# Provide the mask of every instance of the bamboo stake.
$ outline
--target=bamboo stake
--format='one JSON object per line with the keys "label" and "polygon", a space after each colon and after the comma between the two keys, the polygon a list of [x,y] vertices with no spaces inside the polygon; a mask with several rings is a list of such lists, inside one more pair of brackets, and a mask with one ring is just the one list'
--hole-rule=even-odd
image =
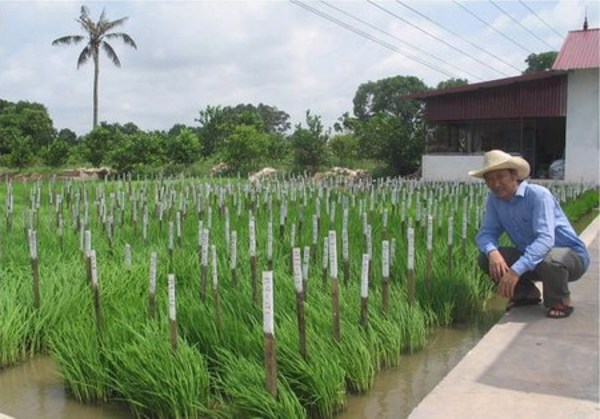
{"label": "bamboo stake", "polygon": [[293,271],[296,296],[296,310],[299,334],[299,351],[303,359],[307,359],[305,314],[304,309],[303,283],[301,263],[300,248],[292,248],[293,260]]}
{"label": "bamboo stake", "polygon": [[337,259],[336,236],[336,232],[332,229],[329,233],[329,241],[330,275],[332,283],[332,312],[333,334],[333,338],[338,343],[341,339],[341,330],[339,306],[339,287],[338,280]]}
{"label": "bamboo stake", "polygon": [[427,218],[427,245],[426,243],[427,251],[426,269],[425,276],[425,285],[427,289],[430,289],[432,284],[432,251],[433,229],[433,219],[430,214]]}
{"label": "bamboo stake", "polygon": [[216,245],[211,245],[211,251],[212,273],[212,288],[214,305],[215,313],[215,322],[217,330],[218,335],[222,336],[221,308],[220,294],[219,290],[218,281],[217,258],[216,249]]}
{"label": "bamboo stake", "polygon": [[209,229],[203,229],[202,237],[201,258],[201,284],[200,295],[203,301],[206,297],[206,293],[208,278],[208,262],[209,240]]}
{"label": "bamboo stake", "polygon": [[410,304],[414,304],[415,300],[415,278],[414,239],[414,228],[409,226],[408,231],[408,254],[407,267],[408,273],[407,282],[408,296],[408,300]]}
{"label": "bamboo stake", "polygon": [[149,288],[148,303],[148,314],[150,319],[156,319],[156,288],[157,266],[157,253],[152,251],[150,258]]}
{"label": "bamboo stake", "polygon": [[231,280],[233,285],[237,287],[237,231],[231,231],[231,241],[230,262]]}
{"label": "bamboo stake", "polygon": [[361,281],[360,298],[361,296],[360,321],[360,325],[366,329],[368,325],[368,298],[369,276],[369,270],[370,258],[368,254],[363,254],[362,258]]}
{"label": "bamboo stake", "polygon": [[388,240],[383,240],[382,245],[382,309],[384,314],[387,314],[389,310],[389,287],[390,265],[390,245]]}
{"label": "bamboo stake", "polygon": [[170,335],[171,349],[172,347],[173,352],[177,351],[178,345],[178,331],[176,315],[176,290],[175,292],[176,283],[175,274],[168,274],[168,291],[169,313]]}
{"label": "bamboo stake", "polygon": [[264,357],[265,363],[266,389],[273,397],[277,397],[277,371],[276,344],[274,334],[274,315],[273,292],[273,271],[267,271],[262,273],[263,291],[263,321],[264,343]]}
{"label": "bamboo stake", "polygon": [[256,241],[255,222],[252,217],[249,222],[249,245],[251,278],[252,292],[252,299],[254,303],[258,303],[258,296],[257,283],[258,279],[257,277],[256,254]]}
{"label": "bamboo stake", "polygon": [[103,317],[102,313],[101,304],[97,267],[96,254],[95,250],[90,250],[88,257],[89,269],[90,278],[89,279],[92,289],[94,310],[96,322],[97,333],[99,342],[102,343],[103,341]]}
{"label": "bamboo stake", "polygon": [[33,306],[36,310],[40,308],[41,297],[40,296],[40,286],[39,265],[37,251],[37,234],[35,230],[29,230],[28,235],[30,254],[30,258],[32,273],[33,297]]}

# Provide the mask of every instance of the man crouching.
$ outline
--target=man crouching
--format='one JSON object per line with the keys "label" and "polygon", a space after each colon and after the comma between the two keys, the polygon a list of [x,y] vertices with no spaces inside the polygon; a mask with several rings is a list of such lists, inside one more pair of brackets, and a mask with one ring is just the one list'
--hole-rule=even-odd
{"label": "man crouching", "polygon": [[[498,285],[498,293],[509,299],[507,309],[514,306],[540,303],[540,292],[532,281],[542,281],[544,306],[548,308],[547,318],[567,318],[573,311],[568,283],[579,279],[589,267],[590,259],[586,246],[575,232],[558,203],[549,190],[542,186],[531,184],[524,180],[530,174],[530,167],[527,161],[499,150],[492,150],[484,154],[484,164],[482,169],[470,171],[470,176],[484,179],[489,190],[483,223],[476,237],[476,243],[481,253],[479,264]],[[498,240],[503,232],[507,233],[515,247],[499,247]]]}

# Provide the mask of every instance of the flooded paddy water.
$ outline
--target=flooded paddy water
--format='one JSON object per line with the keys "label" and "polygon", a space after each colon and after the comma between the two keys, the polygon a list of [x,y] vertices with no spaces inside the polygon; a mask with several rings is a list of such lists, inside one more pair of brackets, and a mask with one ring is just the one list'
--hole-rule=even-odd
{"label": "flooded paddy water", "polygon": [[[404,354],[398,367],[381,371],[377,376],[372,390],[365,394],[348,396],[346,409],[338,415],[336,419],[357,419],[362,418],[395,419],[407,417],[412,410],[435,386],[477,343],[499,318],[503,312],[503,299],[493,298],[484,317],[477,324],[461,325],[433,330],[428,343],[424,349],[413,354]],[[0,412],[18,419],[123,419],[132,417],[131,413],[123,406],[102,404],[83,404],[74,400],[65,389],[61,378],[51,358],[46,356],[39,356],[20,364],[0,371]]]}

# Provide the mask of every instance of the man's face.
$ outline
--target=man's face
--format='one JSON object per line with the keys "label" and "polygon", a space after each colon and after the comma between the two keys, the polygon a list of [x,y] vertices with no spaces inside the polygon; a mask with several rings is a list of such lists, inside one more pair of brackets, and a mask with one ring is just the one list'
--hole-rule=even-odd
{"label": "man's face", "polygon": [[518,177],[516,171],[508,169],[502,169],[489,172],[484,175],[485,182],[488,187],[499,199],[510,200],[518,188]]}

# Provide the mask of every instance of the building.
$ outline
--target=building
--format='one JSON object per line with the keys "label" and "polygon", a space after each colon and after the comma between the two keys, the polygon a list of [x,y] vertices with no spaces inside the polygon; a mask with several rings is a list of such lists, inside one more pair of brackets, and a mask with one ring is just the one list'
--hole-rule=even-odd
{"label": "building", "polygon": [[425,118],[427,122],[426,150],[422,160],[422,177],[426,180],[467,180],[467,169],[480,166],[483,153],[491,149],[498,148],[527,158],[532,168],[532,178],[543,179],[556,174],[550,167],[564,167],[564,181],[600,184],[599,76],[600,60],[599,53],[600,29],[589,29],[584,24],[584,30],[570,31],[551,70],[412,95],[425,103]]}

